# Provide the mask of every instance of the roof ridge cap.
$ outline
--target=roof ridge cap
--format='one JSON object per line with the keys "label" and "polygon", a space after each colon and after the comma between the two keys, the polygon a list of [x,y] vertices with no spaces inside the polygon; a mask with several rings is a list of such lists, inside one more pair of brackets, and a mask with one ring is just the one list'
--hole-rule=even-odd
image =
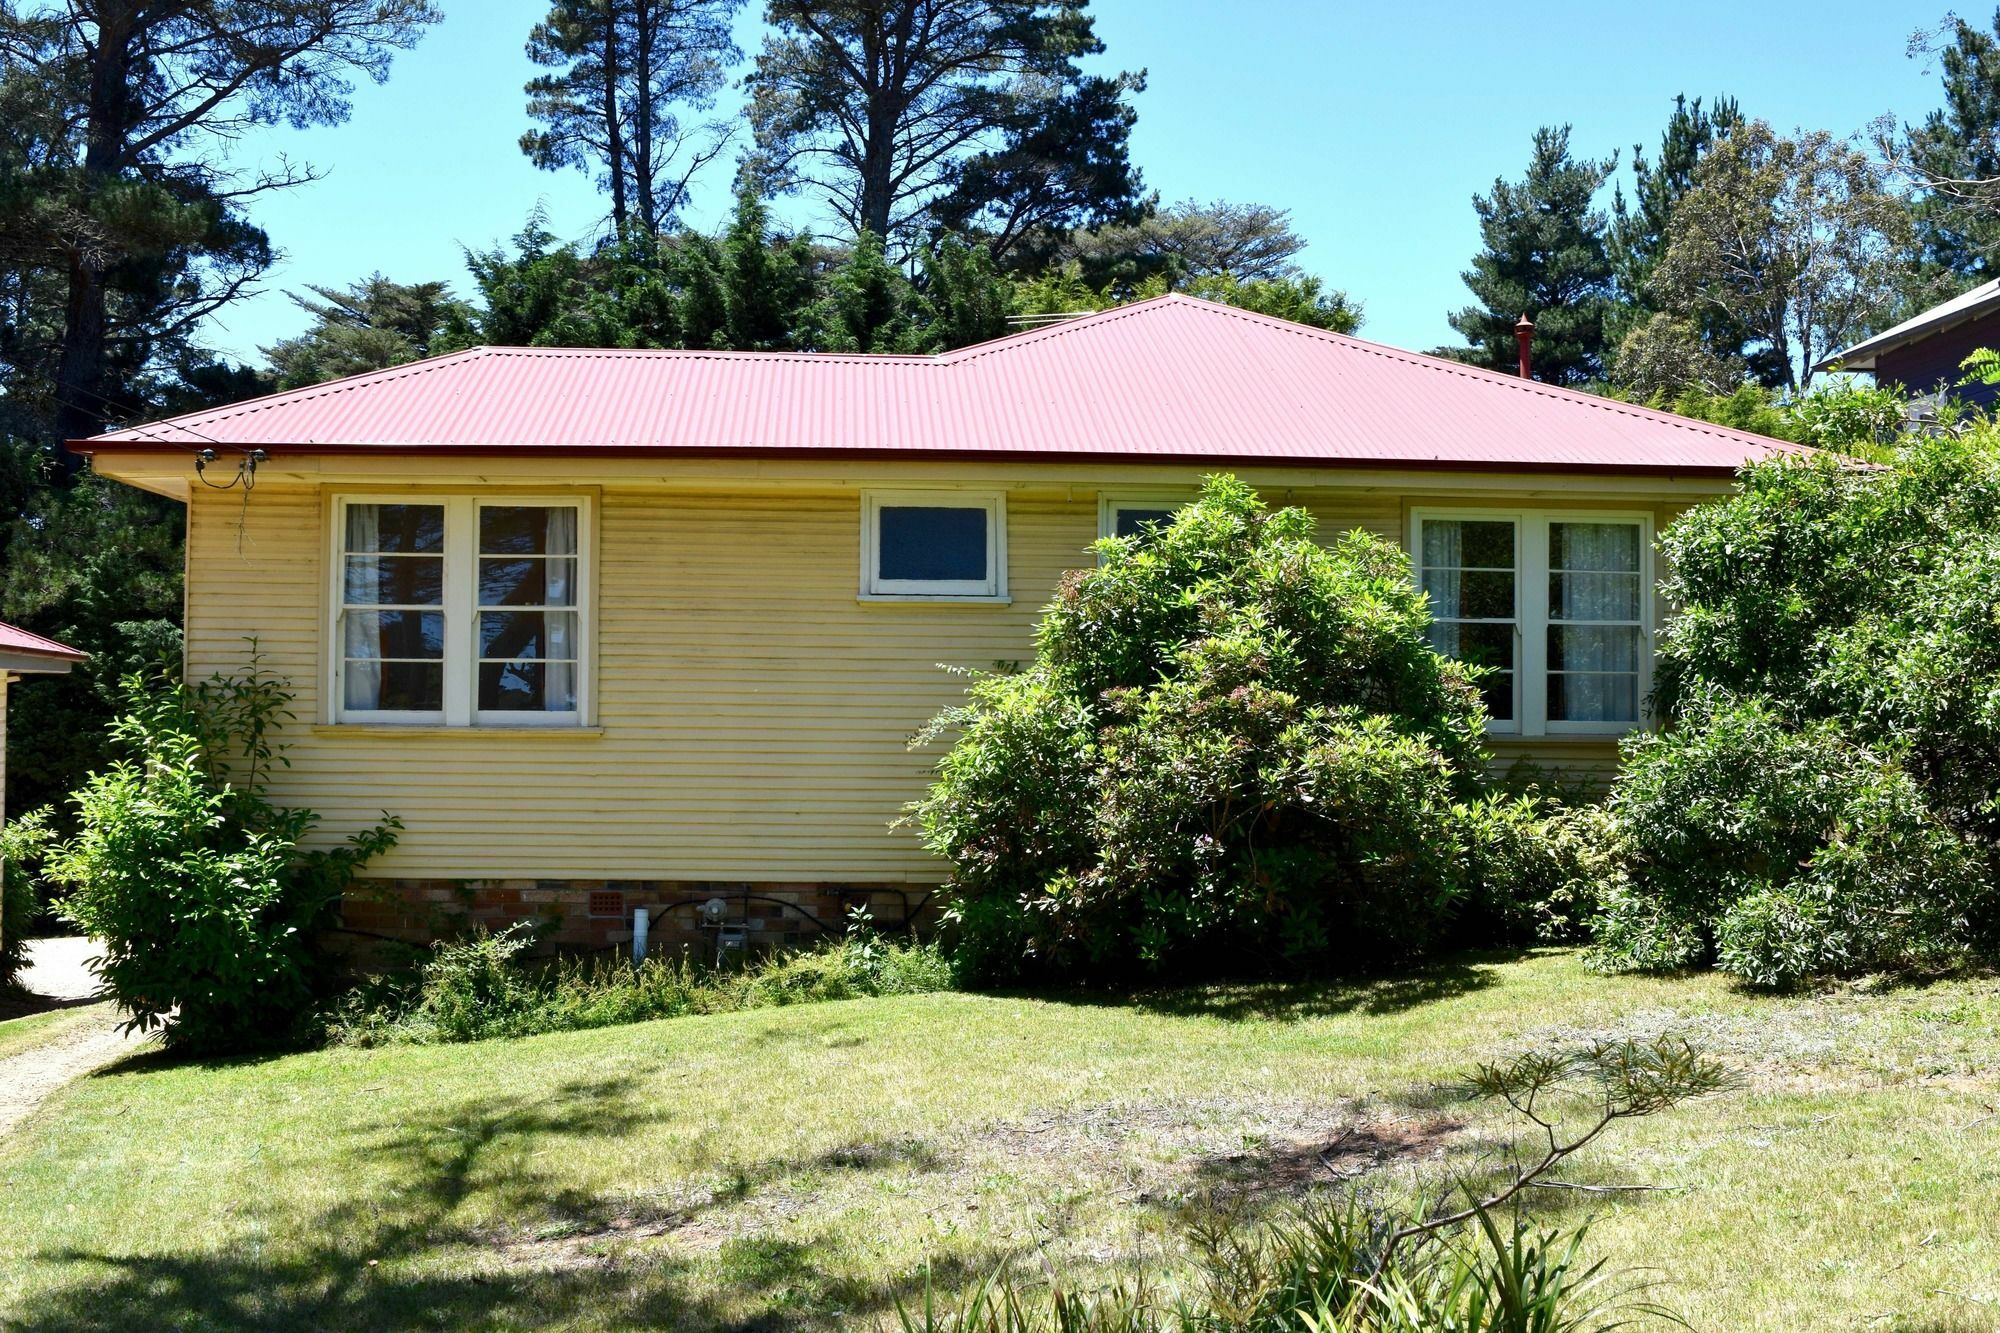
{"label": "roof ridge cap", "polygon": [[1810,447],[1608,397],[1503,372],[1316,327],[1219,302],[1184,296],[1185,301],[1204,310],[1323,341],[1437,373],[1453,374],[1566,403],[1660,423],[1737,442],[1747,440],[1801,454],[1814,452]]}

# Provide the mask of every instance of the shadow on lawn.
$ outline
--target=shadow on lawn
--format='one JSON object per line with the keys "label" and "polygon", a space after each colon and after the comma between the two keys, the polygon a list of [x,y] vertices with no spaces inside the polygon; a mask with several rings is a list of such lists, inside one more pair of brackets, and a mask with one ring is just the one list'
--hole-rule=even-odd
{"label": "shadow on lawn", "polygon": [[1384,976],[1296,981],[1244,981],[1119,992],[1074,992],[1052,997],[1075,1003],[1136,1008],[1166,1016],[1216,1018],[1228,1021],[1289,1021],[1347,1014],[1384,1015],[1398,1013],[1483,990],[1500,981],[1495,965],[1530,955],[1519,951],[1462,955]]}
{"label": "shadow on lawn", "polygon": [[[548,1327],[596,1319],[610,1325],[722,1330],[834,1328],[920,1302],[927,1281],[946,1289],[997,1266],[1006,1255],[981,1250],[881,1283],[863,1283],[837,1271],[839,1254],[825,1238],[793,1239],[704,1223],[704,1217],[788,1176],[832,1170],[930,1169],[929,1149],[915,1141],[847,1145],[802,1158],[752,1164],[703,1197],[597,1196],[562,1182],[545,1165],[582,1140],[621,1140],[664,1114],[641,1099],[638,1079],[577,1080],[541,1097],[501,1096],[460,1104],[447,1115],[363,1126],[357,1151],[384,1164],[389,1183],[307,1218],[258,1218],[265,1240],[212,1252],[170,1251],[170,1236],[152,1253],[97,1253],[73,1248],[44,1250],[39,1261],[69,1270],[66,1284],[36,1292],[25,1309],[0,1317],[0,1328],[27,1333],[90,1329],[400,1329],[414,1327]],[[482,1216],[508,1219],[502,1228],[465,1217],[474,1203]],[[240,1205],[255,1217],[257,1200]]]}

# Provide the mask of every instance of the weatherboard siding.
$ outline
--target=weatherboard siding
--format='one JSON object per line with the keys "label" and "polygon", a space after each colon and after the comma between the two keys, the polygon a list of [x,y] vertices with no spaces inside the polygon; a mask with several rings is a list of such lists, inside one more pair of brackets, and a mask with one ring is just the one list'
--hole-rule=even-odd
{"label": "weatherboard siding", "polygon": [[[254,635],[265,667],[292,683],[299,719],[285,730],[290,764],[272,779],[276,799],[319,811],[325,836],[345,835],[392,811],[405,822],[401,845],[370,872],[402,879],[489,879],[929,883],[940,873],[908,828],[890,828],[936,757],[907,749],[909,735],[964,687],[939,664],[976,669],[1031,656],[1033,627],[1065,571],[1088,564],[1098,522],[1097,488],[1016,482],[1007,499],[1010,605],[895,604],[858,601],[860,507],[857,487],[705,478],[697,490],[665,478],[588,487],[595,503],[595,717],[584,731],[407,729],[330,726],[323,691],[331,483],[320,487],[273,477],[250,494],[192,491],[187,588],[188,663],[194,673],[241,670]],[[1358,527],[1401,542],[1411,505],[1441,502],[1381,489],[1287,491],[1329,534]],[[1518,759],[1605,775],[1616,756],[1609,741],[1499,742],[1501,767]],[[1672,507],[1630,500],[1619,506],[1669,514]],[[1616,499],[1596,494],[1574,501],[1605,508]],[[988,485],[1006,488],[1009,474],[993,468]]]}

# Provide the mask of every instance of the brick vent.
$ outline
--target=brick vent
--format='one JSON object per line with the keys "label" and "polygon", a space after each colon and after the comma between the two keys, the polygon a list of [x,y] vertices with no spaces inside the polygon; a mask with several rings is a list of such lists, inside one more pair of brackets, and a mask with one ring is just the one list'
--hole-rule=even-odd
{"label": "brick vent", "polygon": [[624,894],[619,890],[595,890],[588,893],[588,914],[593,917],[622,917],[624,913]]}

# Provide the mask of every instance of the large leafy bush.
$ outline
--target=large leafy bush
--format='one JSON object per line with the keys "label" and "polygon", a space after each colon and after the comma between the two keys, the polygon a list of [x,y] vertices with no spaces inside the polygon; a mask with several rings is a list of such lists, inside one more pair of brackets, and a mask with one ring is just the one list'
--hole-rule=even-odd
{"label": "large leafy bush", "polygon": [[1473,868],[1512,868],[1518,855],[1467,856],[1467,838],[1504,842],[1524,812],[1469,807],[1480,795],[1484,714],[1471,672],[1427,645],[1428,611],[1399,550],[1362,532],[1321,547],[1303,510],[1266,511],[1248,485],[1216,477],[1171,523],[1142,537],[1100,542],[1098,567],[1069,575],[1042,622],[1032,665],[975,679],[966,706],[942,714],[932,730],[961,733],[915,813],[928,845],[951,862],[947,916],[959,962],[974,975],[1241,967],[1281,960],[1293,966],[1347,966],[1409,955],[1443,939],[1456,909],[1479,890]]}
{"label": "large leafy bush", "polygon": [[1665,533],[1669,594],[1682,608],[1664,634],[1657,694],[1673,725],[1667,734],[1634,738],[1613,804],[1631,852],[1630,880],[1610,896],[1600,928],[1601,956],[1612,965],[1679,966],[1713,963],[1763,985],[1877,968],[1943,966],[1991,946],[2000,848],[2000,433],[1989,426],[1957,438],[1911,439],[1881,468],[1822,461],[1765,464],[1748,470],[1738,496],[1692,511]]}
{"label": "large leafy bush", "polygon": [[25,960],[27,938],[40,904],[33,873],[50,840],[47,807],[22,814],[0,824],[0,990],[14,987]]}
{"label": "large leafy bush", "polygon": [[393,845],[399,824],[392,818],[334,848],[309,850],[300,845],[318,821],[310,810],[274,806],[263,793],[272,764],[284,762],[272,739],[292,697],[280,682],[253,666],[246,676],[197,683],[130,681],[128,711],[111,726],[114,740],[129,757],[92,776],[75,797],[79,831],[50,854],[45,874],[70,890],[59,908],[64,919],[101,945],[100,972],[110,992],[138,1031],[162,1030],[170,1047],[211,1053],[279,1044],[295,1039],[326,978],[314,938],[331,920],[342,892],[365,863]]}

